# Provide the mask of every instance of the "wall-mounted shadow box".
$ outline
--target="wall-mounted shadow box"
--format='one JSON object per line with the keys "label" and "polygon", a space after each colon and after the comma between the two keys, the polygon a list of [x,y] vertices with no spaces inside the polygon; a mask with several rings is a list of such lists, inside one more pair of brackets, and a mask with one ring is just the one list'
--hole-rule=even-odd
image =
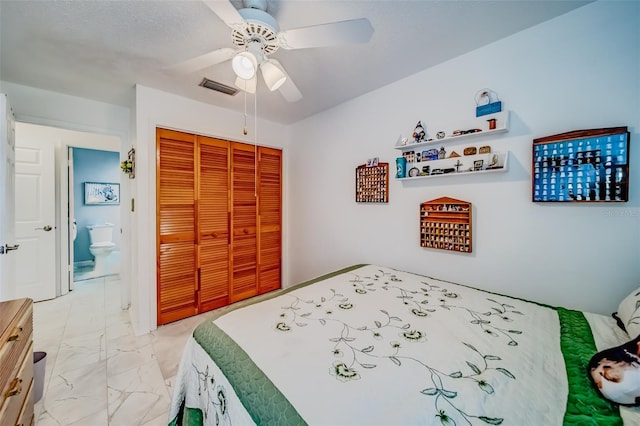
{"label": "wall-mounted shadow box", "polygon": [[420,247],[471,253],[472,251],[472,203],[447,197],[443,197],[421,203],[420,208]]}
{"label": "wall-mounted shadow box", "polygon": [[388,203],[389,195],[388,189],[389,181],[388,163],[380,163],[373,166],[361,165],[356,168],[356,183],[355,194],[356,202],[363,203]]}
{"label": "wall-mounted shadow box", "polygon": [[533,143],[532,168],[532,202],[628,202],[629,180],[629,149],[630,135],[626,127],[607,128],[575,131],[534,139]]}

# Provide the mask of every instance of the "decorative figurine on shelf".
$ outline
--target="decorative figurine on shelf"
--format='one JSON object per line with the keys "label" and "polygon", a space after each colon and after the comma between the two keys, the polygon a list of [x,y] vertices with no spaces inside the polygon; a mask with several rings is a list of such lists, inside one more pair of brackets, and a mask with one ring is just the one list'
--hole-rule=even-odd
{"label": "decorative figurine on shelf", "polygon": [[488,165],[487,168],[490,169],[495,169],[504,167],[500,164],[500,158],[498,154],[494,154],[491,159],[491,161]]}
{"label": "decorative figurine on shelf", "polygon": [[443,139],[445,136],[445,132],[441,131],[439,131],[438,133],[437,131],[436,137],[439,139]]}
{"label": "decorative figurine on shelf", "polygon": [[444,147],[445,146],[441,147],[438,153],[438,159],[442,159],[446,158],[446,151]]}
{"label": "decorative figurine on shelf", "polygon": [[421,123],[421,121],[419,121],[416,126],[413,133],[414,143],[418,143],[422,141],[426,137],[426,133]]}
{"label": "decorative figurine on shelf", "polygon": [[460,160],[456,160],[458,161],[454,164],[456,171],[457,172],[459,172],[459,168],[462,166],[462,162],[461,164]]}

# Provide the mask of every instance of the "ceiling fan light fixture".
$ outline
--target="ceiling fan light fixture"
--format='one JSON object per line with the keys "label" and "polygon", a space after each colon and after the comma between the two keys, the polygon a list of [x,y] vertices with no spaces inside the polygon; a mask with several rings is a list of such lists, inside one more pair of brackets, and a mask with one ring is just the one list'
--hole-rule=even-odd
{"label": "ceiling fan light fixture", "polygon": [[274,91],[281,87],[285,82],[287,78],[283,71],[274,64],[269,60],[265,60],[260,66],[263,78],[266,84],[270,91]]}
{"label": "ceiling fan light fixture", "polygon": [[256,92],[257,84],[257,78],[245,79],[243,79],[239,77],[237,77],[235,81],[235,85],[242,90],[248,93],[253,94]]}
{"label": "ceiling fan light fixture", "polygon": [[232,67],[235,73],[240,79],[247,80],[251,79],[255,76],[258,66],[257,60],[254,54],[248,51],[244,51],[235,55],[232,61]]}

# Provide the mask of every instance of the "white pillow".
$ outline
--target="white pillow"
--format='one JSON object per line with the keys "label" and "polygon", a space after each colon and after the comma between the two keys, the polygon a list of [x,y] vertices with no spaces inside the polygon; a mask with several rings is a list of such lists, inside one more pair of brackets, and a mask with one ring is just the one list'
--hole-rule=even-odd
{"label": "white pillow", "polygon": [[618,308],[617,314],[625,328],[628,335],[632,338],[634,338],[640,335],[640,287],[626,297],[620,304]]}

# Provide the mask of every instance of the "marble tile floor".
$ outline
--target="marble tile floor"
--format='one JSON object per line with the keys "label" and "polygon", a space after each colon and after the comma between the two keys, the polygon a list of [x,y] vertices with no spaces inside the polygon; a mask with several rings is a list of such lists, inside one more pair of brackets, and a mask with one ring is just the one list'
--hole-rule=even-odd
{"label": "marble tile floor", "polygon": [[171,393],[183,347],[195,326],[204,320],[205,314],[166,325],[146,335],[134,336],[128,312],[120,309],[120,281],[116,275],[75,282],[73,291],[60,298],[34,303],[34,351],[46,351],[44,386],[43,398],[35,405],[36,426],[151,426],[167,424]]}

